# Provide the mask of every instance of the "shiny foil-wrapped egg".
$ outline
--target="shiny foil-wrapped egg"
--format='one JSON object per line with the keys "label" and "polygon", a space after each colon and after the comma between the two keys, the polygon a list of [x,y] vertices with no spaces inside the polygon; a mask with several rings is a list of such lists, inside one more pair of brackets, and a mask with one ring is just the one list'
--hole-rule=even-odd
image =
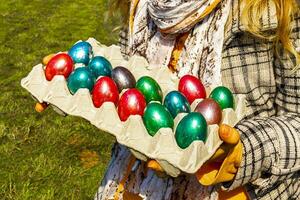
{"label": "shiny foil-wrapped egg", "polygon": [[158,83],[152,78],[148,76],[143,76],[138,80],[136,84],[136,88],[140,91],[141,91],[145,98],[147,103],[149,103],[152,101],[157,101],[161,103],[162,101],[162,95],[163,97],[162,91]]}
{"label": "shiny foil-wrapped egg", "polygon": [[168,109],[174,119],[179,113],[189,113],[191,109],[190,110],[190,106],[185,96],[179,92],[177,91],[170,91],[165,97],[164,102],[164,106]]}
{"label": "shiny foil-wrapped egg", "polygon": [[214,100],[211,98],[207,98],[202,101],[196,106],[195,111],[201,113],[204,117],[208,125],[217,124],[218,124],[221,122],[222,118],[222,110],[218,103]]}
{"label": "shiny foil-wrapped egg", "polygon": [[112,70],[111,78],[115,81],[115,82],[118,88],[119,92],[123,92],[121,91],[125,89],[134,88],[136,84],[136,82],[135,78],[133,75],[127,68],[120,66],[116,67]]}
{"label": "shiny foil-wrapped egg", "polygon": [[118,106],[118,114],[121,120],[122,121],[126,121],[130,115],[138,115],[142,116],[144,113],[144,112],[146,105],[146,101],[142,93],[138,90],[134,88],[133,89],[129,89],[123,93],[123,94],[120,98]]}
{"label": "shiny foil-wrapped egg", "polygon": [[148,104],[144,113],[143,118],[144,124],[148,132],[151,136],[154,136],[160,128],[169,128],[173,129],[174,123],[173,119],[171,115],[167,109],[164,106],[157,102],[152,102]]}
{"label": "shiny foil-wrapped egg", "polygon": [[55,75],[62,75],[66,78],[68,78],[68,77],[74,69],[74,64],[72,59],[68,54],[64,53],[60,53],[51,57],[51,58],[47,63],[46,67],[45,68],[45,76],[48,81],[51,81]]}
{"label": "shiny foil-wrapped egg", "polygon": [[118,89],[116,85],[112,79],[108,77],[101,77],[95,84],[92,93],[92,98],[94,106],[98,108],[101,107],[104,102],[111,102],[117,105],[119,98],[119,94]]}
{"label": "shiny foil-wrapped egg", "polygon": [[91,92],[95,83],[95,78],[91,72],[85,67],[81,67],[74,70],[70,75],[67,81],[67,85],[72,95],[76,93],[78,89],[82,88],[86,88],[87,89]]}
{"label": "shiny foil-wrapped egg", "polygon": [[88,66],[89,70],[92,72],[96,79],[101,76],[107,76],[111,77],[112,67],[111,63],[105,58],[101,56],[95,56],[90,62]]}
{"label": "shiny foil-wrapped egg", "polygon": [[204,142],[206,142],[207,138],[207,124],[204,117],[199,113],[195,112],[190,112],[192,113],[187,114],[179,123],[176,129],[175,136],[176,141],[179,147],[183,149],[187,148],[193,141],[200,140]]}
{"label": "shiny foil-wrapped egg", "polygon": [[197,99],[202,99],[206,98],[206,93],[205,88],[199,79],[194,76],[190,75],[185,75],[180,79],[178,87],[178,91],[180,92],[186,97],[190,104],[191,104]]}
{"label": "shiny foil-wrapped egg", "polygon": [[233,108],[234,106],[234,98],[232,93],[228,88],[223,86],[219,86],[214,89],[213,90],[210,95],[210,98],[214,99],[220,106],[223,109],[229,108]]}
{"label": "shiny foil-wrapped egg", "polygon": [[88,42],[82,41],[83,42],[79,42],[72,46],[68,53],[72,58],[75,64],[76,63],[80,63],[85,65],[89,65],[88,64],[93,55],[92,48],[92,47]]}

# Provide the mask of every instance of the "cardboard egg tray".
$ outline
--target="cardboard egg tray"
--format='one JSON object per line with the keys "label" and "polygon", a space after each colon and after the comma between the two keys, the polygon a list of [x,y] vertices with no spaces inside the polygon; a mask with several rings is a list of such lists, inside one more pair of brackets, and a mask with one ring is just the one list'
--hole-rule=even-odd
{"label": "cardboard egg tray", "polygon": [[[79,89],[73,96],[69,92],[65,78],[59,75],[54,77],[50,82],[46,80],[44,72],[44,66],[38,63],[27,76],[21,80],[21,85],[27,90],[40,102],[46,102],[56,107],[67,114],[84,118],[101,130],[114,135],[119,143],[129,147],[134,155],[139,159],[146,160],[150,158],[156,160],[168,174],[174,177],[178,176],[182,171],[186,173],[195,173],[214,153],[222,143],[218,135],[218,125],[212,125],[208,126],[208,137],[206,142],[198,141],[194,141],[187,149],[181,149],[177,144],[174,136],[177,124],[186,114],[179,114],[175,119],[175,125],[173,130],[169,128],[162,128],[153,137],[148,134],[143,122],[142,117],[137,115],[129,117],[127,121],[123,122],[119,119],[116,108],[113,103],[106,102],[99,108],[94,107],[89,91],[86,89]],[[108,47],[101,44],[91,37],[88,41],[93,47],[94,56],[104,56],[110,61],[113,67],[120,66],[124,66],[130,70],[137,80],[142,76],[148,75],[152,77],[158,82],[162,89],[164,95],[173,90],[177,90],[179,80],[177,76],[169,71],[167,68],[151,67],[143,57],[135,56],[131,57],[128,61],[124,60],[120,51],[120,47],[113,45]],[[244,101],[244,96],[238,94],[235,98],[235,110],[231,109],[227,109],[223,110],[222,122],[232,126],[242,119],[245,110]],[[191,105],[192,111],[202,99],[198,99]]]}

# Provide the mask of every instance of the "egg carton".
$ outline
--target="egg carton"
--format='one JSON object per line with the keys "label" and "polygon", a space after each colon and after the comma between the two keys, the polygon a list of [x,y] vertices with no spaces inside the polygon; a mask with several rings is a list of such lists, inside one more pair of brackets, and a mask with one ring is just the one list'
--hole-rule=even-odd
{"label": "egg carton", "polygon": [[[222,143],[218,134],[218,125],[209,125],[207,141],[204,143],[201,141],[194,141],[190,146],[185,149],[181,149],[177,144],[174,136],[177,124],[187,114],[181,113],[174,119],[175,124],[174,129],[168,128],[161,128],[153,137],[149,135],[143,123],[142,117],[138,115],[131,116],[123,123],[119,118],[115,105],[110,102],[106,102],[99,108],[94,107],[89,89],[80,89],[73,95],[69,92],[65,78],[60,75],[55,76],[50,82],[46,80],[44,72],[44,66],[38,63],[27,76],[21,80],[21,85],[27,90],[40,102],[46,102],[56,107],[67,114],[84,118],[101,130],[114,135],[119,143],[128,147],[137,158],[142,160],[155,159],[168,174],[174,177],[178,176],[182,172],[193,174],[211,157]],[[115,45],[109,46],[103,45],[91,38],[87,40],[93,47],[94,56],[103,56],[109,60],[113,67],[122,66],[130,70],[137,80],[144,75],[150,76],[156,80],[162,88],[163,94],[167,94],[170,91],[177,90],[179,80],[177,76],[169,71],[167,68],[151,67],[143,57],[138,56],[134,56],[125,61],[120,52],[120,47]],[[224,109],[222,115],[222,122],[232,126],[242,119],[245,112],[244,95],[237,95],[235,98],[235,109]],[[196,99],[191,106],[192,111],[202,99]]]}

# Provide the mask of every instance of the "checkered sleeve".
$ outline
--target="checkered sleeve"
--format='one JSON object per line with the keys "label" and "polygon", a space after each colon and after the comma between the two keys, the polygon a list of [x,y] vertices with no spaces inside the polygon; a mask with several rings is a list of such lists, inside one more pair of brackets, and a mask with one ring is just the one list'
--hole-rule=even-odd
{"label": "checkered sleeve", "polygon": [[[281,197],[283,193],[293,195],[299,191],[300,157],[300,69],[293,73],[292,72],[295,66],[295,60],[290,59],[282,49],[278,56],[274,60],[274,68],[276,87],[276,91],[274,107],[276,111],[276,115],[269,117],[256,117],[241,121],[236,127],[239,131],[241,135],[241,141],[243,145],[243,159],[233,182],[225,184],[225,188],[230,190],[249,183],[253,191],[259,196],[269,195],[271,199],[274,197]],[[300,17],[294,22],[295,27],[291,36],[295,46],[300,46]],[[292,185],[298,185],[298,188],[289,187]],[[284,188],[281,193],[278,188]],[[291,182],[289,186],[287,182]]]}
{"label": "checkered sleeve", "polygon": [[262,193],[267,192],[265,190],[282,181],[291,178],[300,168],[300,137],[299,133],[300,125],[300,116],[296,113],[287,113],[287,114],[275,117],[267,118],[254,118],[240,122],[236,127],[241,132],[241,139],[243,146],[243,158],[235,178],[229,188],[232,189],[245,184],[250,183],[259,189],[258,193]]}

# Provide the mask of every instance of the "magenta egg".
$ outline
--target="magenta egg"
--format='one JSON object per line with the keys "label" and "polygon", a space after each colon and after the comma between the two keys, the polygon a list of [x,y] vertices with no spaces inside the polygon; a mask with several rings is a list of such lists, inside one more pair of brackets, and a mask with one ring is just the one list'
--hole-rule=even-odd
{"label": "magenta egg", "polygon": [[222,118],[222,110],[218,103],[211,98],[206,98],[208,99],[205,99],[198,104],[195,109],[195,112],[201,113],[204,117],[205,118],[208,125],[217,124],[218,124],[221,122]]}
{"label": "magenta egg", "polygon": [[114,81],[111,78],[104,76],[98,80],[94,86],[92,94],[92,99],[95,107],[99,108],[100,107],[101,107],[104,102],[111,102],[117,105],[119,98],[119,94],[117,86]]}
{"label": "magenta egg", "polygon": [[178,91],[182,93],[187,99],[190,104],[191,104],[197,99],[202,99],[206,98],[206,91],[204,86],[200,80],[196,77],[191,75],[185,75],[180,79],[178,87]]}
{"label": "magenta egg", "polygon": [[66,78],[68,78],[68,77],[74,69],[74,64],[72,59],[68,54],[64,53],[61,53],[57,54],[50,59],[45,68],[45,75],[47,80],[50,81],[52,80],[55,75],[62,75]]}
{"label": "magenta egg", "polygon": [[120,98],[118,106],[118,114],[121,120],[122,121],[126,121],[130,115],[138,115],[143,116],[145,108],[146,108],[146,101],[142,93],[138,90],[134,88],[130,89],[129,89],[126,91],[124,93]]}

